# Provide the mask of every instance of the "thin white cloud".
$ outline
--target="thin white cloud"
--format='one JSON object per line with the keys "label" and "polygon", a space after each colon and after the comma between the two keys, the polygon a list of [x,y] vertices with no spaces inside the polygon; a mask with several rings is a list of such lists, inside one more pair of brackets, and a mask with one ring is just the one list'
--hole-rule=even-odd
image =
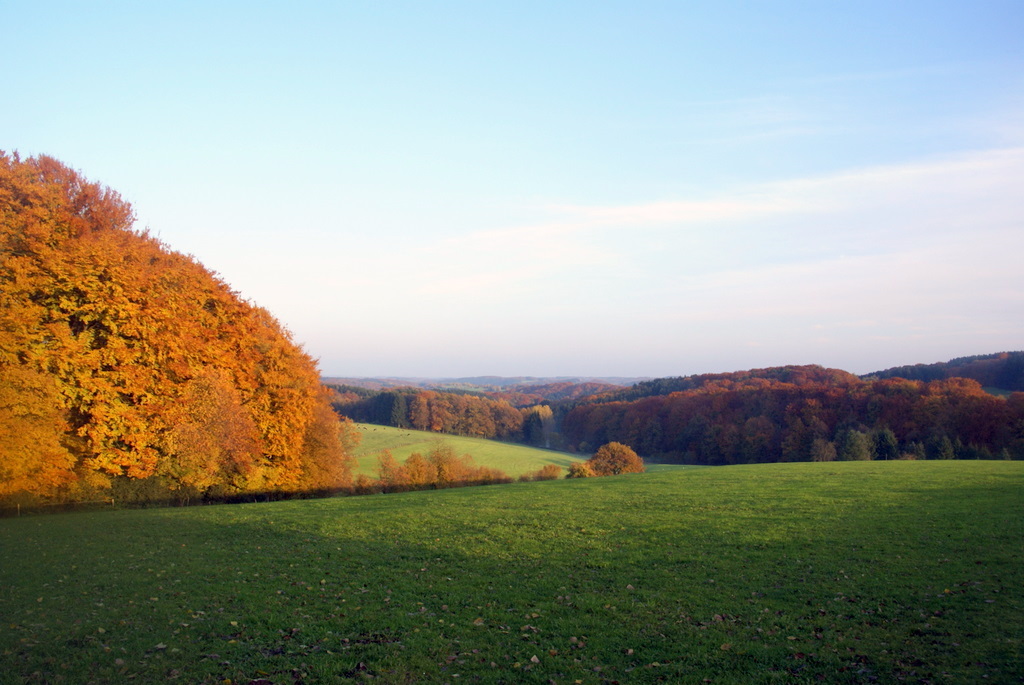
{"label": "thin white cloud", "polygon": [[[557,205],[549,207],[552,220],[520,226],[476,231],[392,251],[363,266],[365,271],[387,270],[399,290],[427,299],[443,296],[451,302],[510,304],[541,291],[557,292],[560,297],[612,296],[617,289],[647,288],[636,297],[663,297],[691,277],[703,284],[698,290],[757,290],[758,284],[771,283],[818,289],[823,277],[844,273],[864,291],[881,297],[875,284],[887,282],[888,270],[925,271],[938,260],[931,248],[944,245],[941,266],[948,281],[964,281],[983,266],[967,263],[967,273],[950,263],[964,242],[998,241],[996,260],[1020,248],[1024,227],[1024,147],[978,152],[917,163],[855,170],[845,173],[742,188],[730,197],[661,201],[631,205],[593,206]],[[970,250],[959,254],[981,258]]]}
{"label": "thin white cloud", "polygon": [[[729,195],[606,206],[551,205],[540,221],[394,245],[375,251],[363,248],[344,270],[330,269],[331,254],[305,271],[321,279],[309,292],[339,293],[338,306],[349,312],[334,335],[388,339],[373,354],[396,354],[418,330],[432,331],[424,356],[470,342],[484,350],[515,350],[541,341],[559,354],[601,355],[608,360],[643,349],[651,358],[670,359],[676,354],[703,355],[702,368],[714,369],[742,356],[741,349],[757,349],[756,365],[813,361],[857,370],[870,349],[879,357],[940,358],[947,349],[967,354],[995,346],[1017,347],[1024,338],[1024,274],[1019,265],[1024,240],[1024,148],[1007,148],[741,188]],[[622,340],[593,335],[596,329],[621,331]]]}
{"label": "thin white cloud", "polygon": [[567,205],[554,208],[577,217],[577,228],[625,224],[636,226],[671,223],[697,223],[744,220],[775,214],[804,211],[811,208],[797,198],[756,191],[734,199],[718,199],[687,201],[663,201],[638,205],[597,207]]}
{"label": "thin white cloud", "polygon": [[1024,193],[1016,192],[1024,181],[1024,146],[974,152],[922,162],[868,168],[814,178],[806,178],[760,185],[737,190],[728,197],[683,201],[665,201],[623,206],[582,206],[564,205],[551,208],[577,218],[576,229],[623,223],[639,226],[669,223],[699,223],[750,220],[778,214],[793,214],[807,212],[831,212],[883,205],[899,205],[914,210],[948,204],[951,199],[996,198],[1003,207],[1024,208]]}

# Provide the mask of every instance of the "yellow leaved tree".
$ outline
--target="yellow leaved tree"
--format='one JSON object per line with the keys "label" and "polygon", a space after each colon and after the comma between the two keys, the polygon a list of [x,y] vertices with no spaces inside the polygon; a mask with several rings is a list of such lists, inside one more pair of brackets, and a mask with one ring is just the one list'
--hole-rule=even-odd
{"label": "yellow leaved tree", "polygon": [[340,487],[349,482],[351,442],[358,436],[332,413],[314,362],[268,312],[247,302],[193,258],[175,252],[147,234],[133,229],[133,210],[116,192],[91,182],[60,162],[45,156],[26,159],[0,152],[0,498],[21,493],[59,499],[82,499],[104,489],[147,483],[147,492],[202,495]]}

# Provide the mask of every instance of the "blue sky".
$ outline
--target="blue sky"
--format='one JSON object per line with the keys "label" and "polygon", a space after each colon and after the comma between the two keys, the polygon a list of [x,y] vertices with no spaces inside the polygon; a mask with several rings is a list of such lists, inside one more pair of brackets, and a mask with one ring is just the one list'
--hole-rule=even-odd
{"label": "blue sky", "polygon": [[193,254],[246,297],[272,311],[332,376],[605,375],[665,376],[815,362],[857,372],[1024,347],[1024,2],[1001,2],[465,2],[7,2],[2,3],[0,150],[50,154],[119,191],[136,209],[140,223],[176,250]]}

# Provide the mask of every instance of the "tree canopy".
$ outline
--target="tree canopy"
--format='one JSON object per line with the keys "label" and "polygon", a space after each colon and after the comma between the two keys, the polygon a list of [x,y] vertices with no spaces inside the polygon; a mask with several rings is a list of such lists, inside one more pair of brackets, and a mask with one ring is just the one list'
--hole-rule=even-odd
{"label": "tree canopy", "polygon": [[0,497],[18,495],[70,499],[88,498],[112,488],[129,493],[140,488],[184,496],[343,486],[348,482],[348,457],[343,446],[358,437],[350,425],[339,422],[320,383],[316,364],[268,312],[247,302],[193,258],[173,251],[145,232],[135,231],[133,208],[115,192],[91,181],[51,157],[24,158],[0,152]]}
{"label": "tree canopy", "polygon": [[[631,446],[645,456],[671,462],[713,465],[789,461],[919,458],[1024,458],[1024,393],[1015,393],[1004,398],[987,394],[976,380],[953,378],[926,382],[895,378],[865,381],[846,373],[817,367],[783,367],[775,369],[700,377],[686,382],[650,383],[637,400],[598,398],[568,408],[561,418],[561,430],[569,445],[583,452],[610,441]],[[647,395],[658,389],[670,390],[664,395]]]}

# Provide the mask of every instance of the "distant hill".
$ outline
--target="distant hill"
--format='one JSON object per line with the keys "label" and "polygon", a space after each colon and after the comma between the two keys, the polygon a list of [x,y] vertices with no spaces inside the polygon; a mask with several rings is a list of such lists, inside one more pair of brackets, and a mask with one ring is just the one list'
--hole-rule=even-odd
{"label": "distant hill", "polygon": [[534,394],[543,394],[541,386],[561,386],[579,384],[601,384],[614,387],[625,387],[647,379],[646,377],[580,377],[576,376],[556,377],[529,377],[475,376],[477,377],[442,377],[438,378],[420,377],[323,377],[322,382],[328,385],[339,385],[361,387],[376,390],[400,388],[420,388],[440,390],[455,390],[460,389],[481,392],[492,392],[505,390],[516,391],[524,391],[528,388]]}
{"label": "distant hill", "polygon": [[[886,372],[887,377],[861,378],[846,371],[815,365],[793,365],[733,372],[641,380],[628,387],[596,382],[511,383],[499,390],[468,390],[469,385],[441,390],[408,387],[382,390],[337,385],[336,410],[354,420],[403,427],[409,426],[443,433],[520,440],[537,445],[554,445],[585,454],[611,441],[627,444],[643,456],[674,463],[720,464],[847,459],[935,459],[1024,458],[1024,395],[993,396],[981,386],[1016,388],[1021,352],[958,359],[949,364],[906,367]],[[905,378],[913,373],[932,374],[934,379]],[[493,382],[493,376],[470,379]]]}
{"label": "distant hill", "polygon": [[354,453],[357,463],[353,473],[377,477],[377,456],[386,448],[400,463],[416,452],[426,455],[440,439],[449,444],[459,455],[468,454],[473,457],[476,464],[498,469],[513,477],[518,477],[524,473],[535,471],[548,464],[554,464],[567,469],[570,464],[584,458],[563,452],[541,449],[530,446],[471,437],[442,435],[432,432],[370,424],[356,424],[363,438]]}
{"label": "distant hill", "polygon": [[[407,384],[384,388],[377,382],[355,385],[333,382],[346,379],[326,378],[326,385],[334,394],[331,404],[339,414],[357,422],[432,431],[447,434],[507,440],[524,440],[539,445],[550,446],[552,410],[539,405],[585,400],[606,393],[620,390],[622,386],[593,382],[576,383],[567,381],[543,384],[517,384],[494,390],[472,385],[433,385],[429,387],[414,387]],[[539,415],[530,417],[543,409]]]}
{"label": "distant hill", "polygon": [[742,371],[704,374],[681,377],[671,377],[640,381],[628,388],[610,392],[597,399],[601,401],[629,401],[649,397],[667,395],[674,392],[691,391],[713,384],[739,384],[762,380],[797,385],[819,384],[832,385],[845,385],[858,381],[858,377],[848,372],[837,369],[831,369],[816,365],[791,365]]}
{"label": "distant hill", "polygon": [[894,378],[899,377],[911,380],[932,381],[958,377],[976,380],[983,386],[1008,391],[1024,391],[1024,351],[1013,351],[956,358],[943,362],[895,367],[862,376],[865,380]]}
{"label": "distant hill", "polygon": [[506,400],[515,407],[526,407],[543,403],[551,403],[585,399],[616,392],[623,389],[623,385],[597,381],[562,381],[539,384],[523,384],[511,385],[506,390],[489,393],[493,398]]}
{"label": "distant hill", "polygon": [[[814,366],[795,366],[652,380],[615,392],[553,406],[564,446],[583,453],[611,441],[627,444],[643,456],[672,462],[710,465],[744,463],[884,459],[1024,459],[1024,394],[998,397],[984,391],[978,380],[954,376],[925,381],[900,377],[863,379],[844,371]],[[958,368],[989,373],[985,380],[993,384],[1013,370],[1013,355],[970,358]],[[954,374],[958,367],[928,370]]]}

